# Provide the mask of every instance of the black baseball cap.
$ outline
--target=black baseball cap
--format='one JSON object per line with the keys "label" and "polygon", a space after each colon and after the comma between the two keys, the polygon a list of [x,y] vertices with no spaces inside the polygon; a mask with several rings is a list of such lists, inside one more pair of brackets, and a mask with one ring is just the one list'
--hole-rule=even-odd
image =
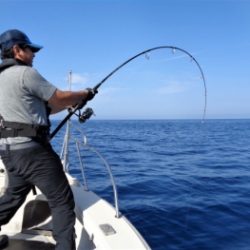
{"label": "black baseball cap", "polygon": [[21,44],[26,46],[30,48],[34,53],[40,51],[38,50],[42,49],[42,46],[32,43],[26,34],[19,30],[15,29],[11,29],[6,31],[0,35],[0,49],[3,50],[12,48],[13,46],[17,44],[21,45]]}

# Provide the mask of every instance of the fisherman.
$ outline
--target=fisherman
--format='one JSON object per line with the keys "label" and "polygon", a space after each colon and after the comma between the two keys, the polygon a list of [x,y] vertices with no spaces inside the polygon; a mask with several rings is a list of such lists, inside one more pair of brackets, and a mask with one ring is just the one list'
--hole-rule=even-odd
{"label": "fisherman", "polygon": [[[55,250],[71,250],[75,249],[75,234],[74,229],[75,219],[73,195],[67,180],[59,157],[52,148],[49,141],[49,114],[53,114],[75,105],[81,102],[90,100],[95,96],[95,90],[88,88],[82,91],[63,91],[57,88],[40,75],[33,67],[33,59],[35,55],[42,47],[31,42],[27,35],[21,31],[16,29],[12,29],[6,31],[0,35],[0,46],[2,63],[0,65],[0,156],[7,170],[9,182],[5,193],[0,198],[0,226],[7,224],[22,204],[33,186],[37,186],[47,198],[52,214],[53,232],[53,236],[56,242]],[[0,250],[8,245],[8,236],[4,235],[0,235]]]}

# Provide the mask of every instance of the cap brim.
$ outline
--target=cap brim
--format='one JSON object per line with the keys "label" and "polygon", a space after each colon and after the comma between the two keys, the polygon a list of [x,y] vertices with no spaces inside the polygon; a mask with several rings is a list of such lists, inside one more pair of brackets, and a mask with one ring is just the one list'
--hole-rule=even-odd
{"label": "cap brim", "polygon": [[31,43],[33,44],[27,44],[28,47],[35,53],[39,51],[39,50],[43,48],[44,47],[36,44]]}

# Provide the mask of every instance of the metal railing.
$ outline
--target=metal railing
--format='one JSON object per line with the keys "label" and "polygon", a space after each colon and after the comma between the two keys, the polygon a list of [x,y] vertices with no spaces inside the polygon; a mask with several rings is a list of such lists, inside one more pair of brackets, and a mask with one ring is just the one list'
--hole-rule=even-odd
{"label": "metal railing", "polygon": [[96,155],[97,155],[106,168],[106,169],[108,172],[112,186],[113,190],[114,200],[115,209],[116,213],[116,217],[118,218],[122,215],[121,214],[119,210],[118,195],[117,188],[111,168],[109,164],[105,159],[100,153],[100,152],[93,147],[88,144],[88,141],[86,135],[84,135],[80,129],[77,129],[81,136],[81,140],[77,139],[75,139],[76,147],[80,165],[81,170],[81,174],[83,179],[85,190],[88,190],[87,177],[86,179],[85,170],[85,166],[84,166],[81,154],[80,146],[81,148],[81,146],[92,152]]}

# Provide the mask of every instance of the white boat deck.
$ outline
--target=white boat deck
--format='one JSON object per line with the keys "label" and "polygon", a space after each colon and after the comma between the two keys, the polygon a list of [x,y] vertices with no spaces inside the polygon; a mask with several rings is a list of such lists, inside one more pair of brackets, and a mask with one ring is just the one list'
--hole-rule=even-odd
{"label": "white boat deck", "polygon": [[[86,191],[82,185],[74,178],[67,173],[68,180],[74,195],[75,203],[76,223],[75,225],[77,250],[92,250],[96,249],[111,250],[144,250],[150,248],[143,238],[135,228],[124,216],[116,217],[116,211],[114,207],[91,191]],[[37,195],[30,192],[25,201],[11,220],[7,225],[2,226],[1,234],[7,234],[10,239],[10,244],[4,250],[45,250],[54,249],[55,242],[52,236],[52,227],[50,209],[44,195],[43,196],[37,188]],[[2,172],[0,175],[0,184],[4,184]],[[0,166],[2,169],[5,166]]]}

